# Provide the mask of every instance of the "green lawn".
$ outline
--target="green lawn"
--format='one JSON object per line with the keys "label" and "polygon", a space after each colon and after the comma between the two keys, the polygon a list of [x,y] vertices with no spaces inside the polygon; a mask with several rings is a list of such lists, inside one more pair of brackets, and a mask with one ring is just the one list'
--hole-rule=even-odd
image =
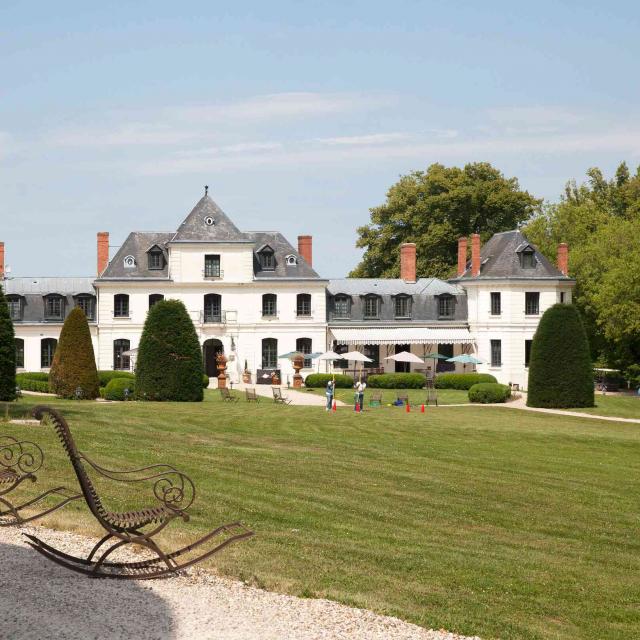
{"label": "green lawn", "polygon": [[[372,389],[368,388],[365,392],[365,409],[369,409],[369,400],[373,392],[382,392],[384,405],[394,402],[399,395],[408,395],[410,404],[416,407],[425,402],[427,393],[425,389]],[[451,389],[437,389],[438,405],[469,403],[467,391]],[[354,389],[337,389],[335,397],[340,400],[348,404],[354,404]],[[326,397],[324,388],[320,389],[305,389],[301,392],[305,392],[314,393]]]}
{"label": "green lawn", "polygon": [[[221,522],[241,518],[257,532],[254,539],[223,551],[213,563],[218,571],[276,591],[327,598],[397,616],[421,625],[491,638],[638,638],[640,627],[640,537],[640,429],[635,425],[487,407],[438,407],[424,414],[386,408],[357,417],[348,407],[329,415],[315,408],[221,403],[215,393],[207,392],[207,402],[200,404],[85,403],[53,400],[66,413],[81,449],[106,467],[123,468],[168,460],[192,476],[199,490],[191,522],[183,526],[190,539]],[[71,471],[50,431],[4,424],[1,431],[36,438],[45,445],[48,463],[42,481],[73,483]],[[73,504],[46,520],[46,524],[83,529],[90,523],[85,507]],[[130,486],[98,485],[109,497],[109,507],[137,506],[139,497]],[[11,407],[20,414],[37,399],[30,397]]]}
{"label": "green lawn", "polygon": [[587,408],[573,409],[576,411],[590,413],[597,415],[640,419],[640,397],[636,396],[622,395],[606,395],[596,392],[595,399],[596,406],[592,408]]}

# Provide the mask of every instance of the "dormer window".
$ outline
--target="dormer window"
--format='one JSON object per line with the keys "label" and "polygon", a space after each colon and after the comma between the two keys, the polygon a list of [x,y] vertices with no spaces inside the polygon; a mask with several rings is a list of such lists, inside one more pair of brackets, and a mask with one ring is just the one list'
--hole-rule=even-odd
{"label": "dormer window", "polygon": [[379,296],[375,295],[368,295],[364,297],[363,311],[363,315],[365,319],[379,319],[380,315],[380,300]]}
{"label": "dormer window", "polygon": [[95,320],[95,314],[96,300],[95,296],[88,294],[81,294],[77,296],[76,295],[75,300],[76,306],[82,310],[89,321]]}
{"label": "dormer window", "polygon": [[345,319],[350,317],[351,309],[351,298],[344,294],[339,294],[334,297],[334,311],[333,318],[343,318]]}
{"label": "dormer window", "polygon": [[535,253],[535,248],[531,245],[525,242],[520,245],[516,250],[519,257],[521,268],[526,269],[535,269],[537,264]]}
{"label": "dormer window", "polygon": [[44,319],[52,321],[60,321],[64,319],[64,308],[65,298],[58,294],[51,294],[44,297]]}
{"label": "dormer window", "polygon": [[395,299],[395,318],[411,318],[412,297],[408,295],[398,295]]}
{"label": "dormer window", "polygon": [[285,261],[286,259],[286,265],[289,266],[297,266],[298,262],[296,256],[292,255],[287,255]]}
{"label": "dormer window", "polygon": [[148,256],[148,266],[149,270],[162,270],[165,264],[164,253],[161,248],[156,245],[150,249],[147,254]]}
{"label": "dormer window", "polygon": [[135,268],[136,264],[136,262],[134,256],[130,255],[124,258],[124,266],[126,269],[130,269]]}
{"label": "dormer window", "polygon": [[454,312],[455,298],[451,295],[446,294],[438,297],[438,318],[451,318],[454,316]]}
{"label": "dormer window", "polygon": [[11,295],[6,298],[9,309],[10,317],[11,321],[21,321],[23,318],[23,297],[16,295]]}
{"label": "dormer window", "polygon": [[275,254],[273,249],[268,245],[264,245],[258,252],[258,257],[261,269],[269,271],[275,269]]}

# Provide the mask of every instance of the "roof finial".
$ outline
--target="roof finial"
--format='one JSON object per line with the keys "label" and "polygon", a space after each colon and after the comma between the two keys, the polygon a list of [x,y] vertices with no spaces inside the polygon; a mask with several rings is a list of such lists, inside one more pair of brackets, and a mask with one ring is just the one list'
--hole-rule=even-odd
{"label": "roof finial", "polygon": [[204,186],[205,192],[205,196],[209,195],[208,194],[208,187],[209,189],[208,185],[206,185]]}

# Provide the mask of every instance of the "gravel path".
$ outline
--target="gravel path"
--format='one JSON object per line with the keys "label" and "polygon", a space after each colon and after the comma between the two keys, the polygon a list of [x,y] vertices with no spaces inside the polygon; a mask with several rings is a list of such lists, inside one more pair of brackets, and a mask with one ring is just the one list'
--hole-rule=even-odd
{"label": "gravel path", "polygon": [[0,595],[1,626],[0,637],[15,640],[39,640],[46,637],[61,640],[158,640],[162,639],[181,640],[329,640],[477,640],[439,631],[428,631],[400,620],[318,599],[304,599],[267,592],[201,571],[193,570],[181,577],[152,581],[120,581],[91,579],[58,566],[41,557],[24,543],[21,531],[31,532],[61,549],[74,553],[92,548],[93,540],[77,535],[40,528],[0,528],[0,565],[2,572]]}

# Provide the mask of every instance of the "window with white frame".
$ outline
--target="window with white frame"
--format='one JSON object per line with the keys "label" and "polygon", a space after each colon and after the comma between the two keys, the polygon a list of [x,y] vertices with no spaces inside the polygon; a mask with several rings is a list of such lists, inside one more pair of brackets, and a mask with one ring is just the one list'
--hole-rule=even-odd
{"label": "window with white frame", "polygon": [[501,367],[502,363],[501,352],[501,340],[497,339],[493,339],[490,341],[491,355],[491,367]]}

